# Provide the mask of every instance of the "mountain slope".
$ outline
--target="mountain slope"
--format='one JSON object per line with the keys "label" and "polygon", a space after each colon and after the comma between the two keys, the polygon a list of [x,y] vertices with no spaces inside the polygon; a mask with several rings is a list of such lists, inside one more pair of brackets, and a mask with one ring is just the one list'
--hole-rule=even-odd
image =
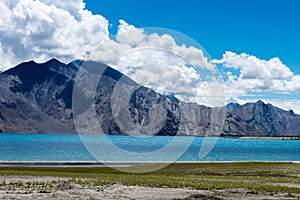
{"label": "mountain slope", "polygon": [[275,107],[270,104],[266,104],[261,101],[254,103],[248,103],[244,105],[233,108],[227,111],[227,115],[224,130],[224,135],[240,135],[263,136],[291,136],[300,135],[300,119],[299,115],[294,114],[293,111],[285,111],[276,107]]}
{"label": "mountain slope", "polygon": [[68,132],[74,129],[74,127],[71,112],[71,100],[69,97],[72,91],[73,80],[76,73],[75,69],[70,65],[65,65],[55,60],[51,60],[43,64],[37,64],[33,61],[21,64],[16,67],[4,72],[0,76],[0,130],[3,132],[52,132],[56,133],[63,132]]}
{"label": "mountain slope", "polygon": [[[91,63],[86,69],[91,72],[104,71],[98,83],[95,95],[85,87],[80,89],[76,100],[83,102],[73,114],[72,109],[72,96],[75,78],[78,72],[78,65],[73,63],[81,64],[80,60],[67,65],[53,59],[40,65],[32,61],[21,64],[0,74],[0,132],[60,133],[74,133],[78,130],[91,133],[95,132],[111,134],[137,134],[176,135],[218,135],[214,130],[221,124],[222,134],[226,136],[239,136],[243,135],[256,136],[300,136],[300,116],[291,112],[285,111],[260,101],[243,105],[235,104],[230,104],[223,108],[211,108],[191,103],[184,103],[171,96],[161,95],[148,88],[139,85],[119,72],[102,64]],[[90,102],[96,109],[92,111],[86,102]],[[132,94],[130,88],[135,88]],[[74,116],[76,121],[77,128],[74,123]],[[224,117],[224,124],[220,123]],[[92,81],[92,77],[87,78]]]}

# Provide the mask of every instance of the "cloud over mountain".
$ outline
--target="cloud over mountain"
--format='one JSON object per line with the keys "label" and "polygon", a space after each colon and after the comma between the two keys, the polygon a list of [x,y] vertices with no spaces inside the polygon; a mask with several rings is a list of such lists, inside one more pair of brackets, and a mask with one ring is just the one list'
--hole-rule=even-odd
{"label": "cloud over mountain", "polygon": [[[264,60],[245,53],[239,54],[228,51],[223,54],[221,59],[211,61],[215,64],[221,64],[226,72],[227,81],[225,82],[226,94],[228,98],[235,99],[240,103],[251,102],[248,92],[254,92],[261,95],[265,102],[271,103],[285,109],[293,109],[300,113],[299,101],[295,99],[284,98],[285,99],[272,98],[269,94],[270,92],[279,94],[283,97],[287,93],[295,93],[300,92],[300,74],[294,74],[277,56],[268,60]],[[245,96],[244,100],[239,99],[241,96]],[[259,97],[258,97],[252,101],[256,101]]]}
{"label": "cloud over mountain", "polygon": [[108,30],[108,22],[102,15],[94,15],[89,11],[85,9],[83,1],[81,0],[62,1],[56,0],[52,1],[48,0],[35,1],[31,0],[0,0],[0,11],[1,15],[0,22],[0,58],[2,62],[1,70],[9,68],[16,64],[24,61],[33,59],[39,62],[42,62],[50,58],[55,57],[65,61],[81,58],[86,58],[93,49],[105,40],[107,40],[109,35]]}
{"label": "cloud over mountain", "polygon": [[161,94],[168,93],[166,94],[175,93],[177,98],[183,101],[190,102],[195,102],[212,106],[224,104],[225,102],[220,103],[218,99],[224,95],[224,92],[218,92],[219,97],[215,98],[216,102],[212,101],[210,97],[215,93],[216,87],[212,84],[207,83],[208,78],[199,74],[200,71],[216,72],[215,65],[211,63],[199,44],[198,48],[192,45],[184,44],[179,45],[175,39],[176,35],[188,44],[191,39],[184,35],[170,30],[157,28],[137,28],[123,20],[119,20],[118,31],[114,39],[106,41],[102,44],[96,50],[91,53],[90,59],[106,63],[125,74],[137,82],[153,89]]}
{"label": "cloud over mountain", "polygon": [[[30,60],[34,60],[38,62],[44,62],[54,57],[64,62],[69,62],[75,59],[90,59],[105,62],[128,76],[137,82],[149,87],[160,93],[171,93],[175,92],[180,100],[194,102],[211,106],[223,104],[227,101],[234,100],[241,103],[246,99],[241,100],[241,96],[247,96],[249,92],[256,92],[261,93],[268,92],[287,93],[300,92],[300,75],[292,72],[279,58],[275,57],[268,60],[264,60],[245,53],[239,54],[227,51],[221,59],[211,62],[201,47],[192,42],[187,45],[185,40],[178,41],[171,31],[159,29],[138,28],[120,19],[117,34],[113,37],[109,30],[109,22],[105,17],[98,14],[94,14],[85,8],[84,0],[70,0],[66,1],[56,0],[0,0],[0,72],[8,69],[19,63]],[[295,99],[285,101],[285,105],[281,102],[266,96],[265,102],[278,102],[274,104],[284,108],[295,107],[300,114],[300,107]],[[225,81],[221,82],[217,70],[218,66],[222,66],[225,73]],[[207,72],[212,73],[212,77],[205,77]]]}
{"label": "cloud over mountain", "polygon": [[168,93],[172,92],[179,93],[178,97],[186,101],[209,103],[210,101],[205,102],[201,96],[207,96],[210,92],[206,86],[204,81],[192,66],[196,66],[202,69],[211,71],[215,71],[215,65],[211,63],[201,48],[185,44],[178,45],[174,37],[168,34],[169,30],[164,30],[166,33],[158,34],[159,30],[153,29],[151,33],[129,24],[124,20],[119,20],[118,32],[115,37],[109,37],[110,34],[108,30],[109,22],[102,15],[93,15],[90,11],[86,10],[83,0],[72,0],[67,2],[56,0],[39,0],[41,1],[27,0],[20,1],[0,0],[0,7],[2,15],[0,23],[0,58],[2,62],[1,70],[7,69],[21,62],[29,60],[34,60],[38,62],[43,62],[54,57],[65,62],[69,62],[75,59],[90,59],[104,62],[113,66],[136,81],[147,85],[157,91],[163,93]]}

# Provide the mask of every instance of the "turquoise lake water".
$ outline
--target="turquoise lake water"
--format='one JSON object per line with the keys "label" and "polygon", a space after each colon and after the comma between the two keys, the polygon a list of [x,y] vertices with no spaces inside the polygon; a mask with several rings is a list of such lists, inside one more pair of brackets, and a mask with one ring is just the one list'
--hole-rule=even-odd
{"label": "turquoise lake water", "polygon": [[[96,135],[88,135],[80,136],[76,134],[0,134],[0,161],[171,161],[243,161],[300,161],[300,141],[292,140],[272,140],[250,139],[209,138],[207,137],[182,137],[160,136],[155,136],[147,138],[140,138],[128,136]],[[199,151],[202,152],[199,157]]]}

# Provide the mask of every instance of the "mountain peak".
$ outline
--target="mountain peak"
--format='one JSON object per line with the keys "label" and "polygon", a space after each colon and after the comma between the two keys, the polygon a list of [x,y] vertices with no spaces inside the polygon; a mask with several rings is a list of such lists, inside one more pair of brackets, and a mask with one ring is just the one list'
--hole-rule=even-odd
{"label": "mountain peak", "polygon": [[[125,96],[131,94],[128,85],[137,85],[134,81],[124,75],[120,72],[103,64],[90,61],[86,62],[84,66],[82,62],[75,61],[67,65],[55,59],[51,59],[45,63],[38,64],[33,61],[23,63],[5,72],[0,75],[0,95],[1,100],[0,105],[0,132],[48,132],[71,133],[76,132],[72,112],[72,93],[75,79],[79,66],[83,67],[92,73],[97,73],[102,66],[103,75],[98,84],[97,93],[95,96],[95,109],[97,109],[97,116],[101,116],[98,122],[102,124],[103,132],[109,134],[127,134],[126,126],[118,125],[111,108],[111,99],[116,84],[122,77],[122,82],[119,86],[124,86],[122,92],[118,93],[121,99]],[[143,125],[147,125],[151,123],[150,108],[154,105],[158,104],[167,110],[165,123],[158,134],[163,135],[205,135],[210,127],[212,121],[210,116],[213,110],[211,107],[203,106],[181,102],[175,98],[172,94],[167,96],[159,94],[145,87],[140,87],[137,91],[132,94],[128,107],[129,112],[120,112],[122,123],[126,124]],[[227,114],[222,129],[222,134],[229,136],[245,135],[250,136],[276,136],[299,135],[300,123],[300,115],[294,114],[293,111],[285,111],[260,100],[254,103],[249,103],[242,105],[235,103],[229,103],[226,107]],[[87,94],[84,87],[80,93],[80,101],[84,102],[90,100],[84,96]],[[82,119],[88,118],[89,112],[85,112],[83,107],[82,114]],[[161,112],[154,112],[156,118],[161,118]],[[147,132],[135,134],[149,134]]]}
{"label": "mountain peak", "polygon": [[60,65],[64,63],[62,63],[58,60],[55,58],[53,58],[49,60],[42,65],[50,65],[48,64],[53,65]]}
{"label": "mountain peak", "polygon": [[232,103],[234,102],[227,104],[226,107],[227,112],[228,111],[232,111],[240,107],[241,105],[237,103]]}
{"label": "mountain peak", "polygon": [[266,104],[261,100],[257,100],[259,101],[255,102],[255,104]]}
{"label": "mountain peak", "polygon": [[2,74],[11,75],[16,75],[22,73],[24,73],[32,68],[34,68],[38,65],[35,61],[31,60],[31,61],[21,63],[15,67],[9,69],[3,72]]}

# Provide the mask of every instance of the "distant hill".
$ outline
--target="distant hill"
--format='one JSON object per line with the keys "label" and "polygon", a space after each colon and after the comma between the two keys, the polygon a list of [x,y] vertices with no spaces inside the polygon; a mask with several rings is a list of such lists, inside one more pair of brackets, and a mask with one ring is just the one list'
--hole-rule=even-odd
{"label": "distant hill", "polygon": [[300,136],[300,116],[295,114],[293,111],[285,111],[270,104],[266,104],[261,101],[253,103],[248,103],[244,105],[231,107],[231,109],[227,110],[226,122],[223,131],[224,135],[234,135],[257,136]]}
{"label": "distant hill", "polygon": [[[218,135],[212,130],[218,121],[214,118],[223,116],[214,115],[218,111],[224,114],[224,124],[220,124],[222,136],[300,136],[300,116],[290,111],[286,111],[260,101],[243,105],[235,104],[229,104],[223,108],[211,108],[206,106],[181,102],[172,95],[161,95],[150,89],[139,85],[121,73],[102,64],[105,70],[97,86],[96,94],[93,99],[96,112],[96,123],[92,123],[86,131],[97,132],[97,127],[100,123],[104,134],[149,134],[148,130],[155,129],[156,135]],[[0,74],[0,132],[45,133],[76,133],[76,128],[74,122],[74,116],[72,112],[72,95],[75,78],[79,68],[74,63],[64,64],[54,59],[45,63],[39,64],[32,61],[21,64]],[[111,101],[113,91],[121,77],[122,81],[120,98],[129,91],[130,85],[138,88],[131,96],[128,103],[128,113],[118,110],[118,120],[113,112]],[[82,120],[77,125],[84,129],[86,121],[90,116],[88,108],[83,107],[79,114]],[[158,105],[165,109],[165,113],[158,109],[151,112],[152,105]],[[90,100],[86,91],[82,91],[82,102]],[[141,131],[131,132],[132,127],[139,127]],[[158,126],[151,126],[152,122],[158,123]],[[160,120],[164,114],[166,116],[165,120]],[[75,62],[80,64],[80,60]],[[96,70],[91,68],[86,70]]]}

